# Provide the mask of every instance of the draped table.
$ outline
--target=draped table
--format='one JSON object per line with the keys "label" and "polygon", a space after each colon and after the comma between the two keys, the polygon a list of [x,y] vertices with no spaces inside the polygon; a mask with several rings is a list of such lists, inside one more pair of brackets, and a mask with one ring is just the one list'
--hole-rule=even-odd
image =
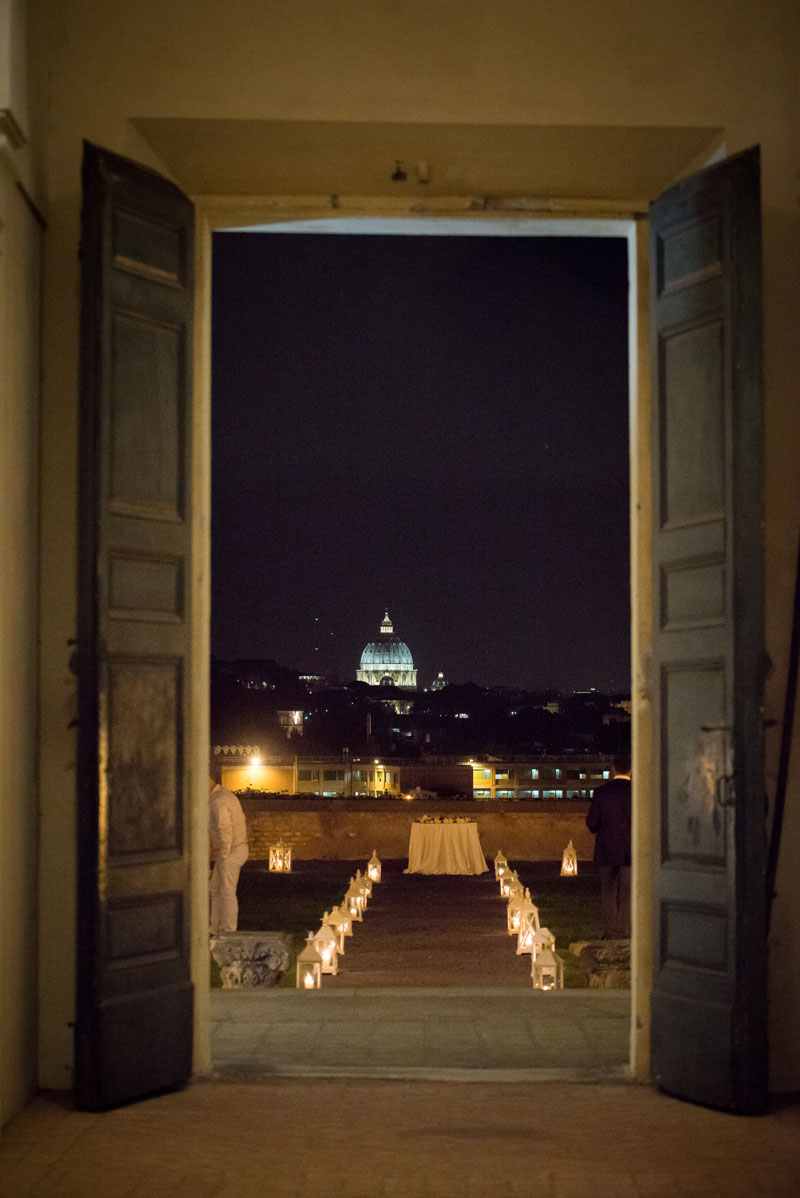
{"label": "draped table", "polygon": [[466,823],[412,823],[410,836],[407,873],[438,874],[459,874],[478,875],[488,870],[478,837],[477,822]]}

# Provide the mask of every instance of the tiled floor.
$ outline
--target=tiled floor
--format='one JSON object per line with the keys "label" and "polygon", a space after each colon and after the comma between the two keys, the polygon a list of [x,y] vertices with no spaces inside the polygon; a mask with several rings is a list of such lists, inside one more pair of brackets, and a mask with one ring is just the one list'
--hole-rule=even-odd
{"label": "tiled floor", "polygon": [[782,1104],[767,1116],[748,1119],[715,1112],[670,1099],[650,1088],[624,1084],[478,1084],[264,1077],[249,1084],[202,1084],[103,1114],[78,1114],[48,1096],[38,1098],[4,1131],[0,1146],[0,1193],[6,1198],[284,1198],[608,1198],[795,1198],[800,1192],[800,1104]]}

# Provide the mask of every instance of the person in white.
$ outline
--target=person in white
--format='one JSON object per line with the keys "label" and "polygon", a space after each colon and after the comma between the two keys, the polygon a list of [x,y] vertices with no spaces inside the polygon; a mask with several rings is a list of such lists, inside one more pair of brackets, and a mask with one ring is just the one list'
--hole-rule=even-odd
{"label": "person in white", "polygon": [[238,923],[238,903],[236,892],[240,870],[249,854],[245,818],[239,799],[230,791],[209,778],[209,831],[215,862],[210,884],[211,908],[211,934],[215,936],[236,931]]}

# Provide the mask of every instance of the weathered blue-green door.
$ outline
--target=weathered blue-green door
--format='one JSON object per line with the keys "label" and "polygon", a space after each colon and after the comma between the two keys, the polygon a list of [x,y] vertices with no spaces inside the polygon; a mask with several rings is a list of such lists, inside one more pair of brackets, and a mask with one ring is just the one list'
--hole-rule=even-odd
{"label": "weathered blue-green door", "polygon": [[189,975],[188,818],[184,771],[189,606],[191,373],[193,205],[171,184],[142,167],[87,144],[83,162],[81,372],[79,636],[76,655],[79,701],[78,814],[79,834],[76,1097],[81,1108],[102,1108],[187,1080],[192,1070],[192,988]]}
{"label": "weathered blue-green door", "polygon": [[652,1006],[652,1068],[654,1077],[668,1092],[742,1113],[762,1108],[766,1093],[765,972],[765,834],[761,694],[763,675],[761,304],[759,152],[754,148],[674,186],[651,207],[651,283],[654,398],[654,554],[656,613],[654,692],[660,736],[657,751],[658,800],[654,862],[655,954]]}

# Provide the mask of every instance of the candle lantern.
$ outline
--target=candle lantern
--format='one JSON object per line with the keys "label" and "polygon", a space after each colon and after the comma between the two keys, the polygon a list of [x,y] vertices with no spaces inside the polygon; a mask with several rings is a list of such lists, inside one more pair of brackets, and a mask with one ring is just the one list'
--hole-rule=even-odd
{"label": "candle lantern", "polygon": [[523,888],[519,886],[514,893],[510,896],[507,909],[507,928],[508,934],[516,936],[518,934],[520,922],[520,910],[525,900]]}
{"label": "candle lantern", "polygon": [[372,884],[381,882],[381,862],[377,855],[376,849],[373,853],[368,863],[367,874]]}
{"label": "candle lantern", "polygon": [[322,925],[314,937],[312,943],[321,960],[321,973],[334,975],[338,974],[338,948],[336,935],[332,928],[323,921]]}
{"label": "candle lantern", "polygon": [[530,900],[530,892],[527,888],[520,906],[520,919],[518,931],[517,955],[528,953],[532,953],[534,935],[540,929],[539,912],[538,907]]}
{"label": "candle lantern", "polygon": [[270,872],[281,872],[286,873],[291,872],[292,862],[292,850],[291,846],[287,846],[282,839],[279,843],[269,846],[269,855],[268,868]]}
{"label": "candle lantern", "polygon": [[372,895],[372,884],[367,871],[363,876],[358,869],[356,876],[356,883],[360,888],[364,896],[364,907]]}
{"label": "candle lantern", "polygon": [[571,838],[568,845],[564,850],[562,859],[561,876],[576,876],[578,871],[577,855]]}
{"label": "candle lantern", "polygon": [[332,931],[336,940],[337,950],[339,955],[344,955],[344,941],[345,935],[344,931],[339,931],[338,925],[339,921],[338,914],[338,910],[335,906],[331,912],[324,912],[322,919],[322,923],[329,927]]}
{"label": "candle lantern", "polygon": [[495,880],[499,881],[504,873],[508,868],[508,862],[500,849],[494,859]]}
{"label": "candle lantern", "polygon": [[354,878],[351,878],[349,887],[345,895],[345,903],[352,921],[363,922],[363,915],[364,897],[363,892],[360,887],[356,887]]}
{"label": "candle lantern", "polygon": [[341,906],[333,908],[331,913],[332,925],[339,938],[339,951],[342,956],[345,951],[344,942],[346,937],[353,935],[352,919],[346,901]]}
{"label": "candle lantern", "polygon": [[534,988],[545,991],[563,988],[563,981],[564,969],[563,960],[549,948],[544,948],[532,964],[532,980]]}
{"label": "candle lantern", "polygon": [[534,933],[532,947],[532,965],[544,949],[555,950],[555,938],[547,927],[541,927]]}
{"label": "candle lantern", "polygon": [[500,893],[502,897],[508,900],[512,893],[514,885],[520,883],[516,871],[506,869],[500,879]]}
{"label": "candle lantern", "polygon": [[298,956],[297,961],[296,988],[306,990],[321,989],[322,963],[321,957],[314,947],[313,940],[313,933],[309,932],[305,946]]}

